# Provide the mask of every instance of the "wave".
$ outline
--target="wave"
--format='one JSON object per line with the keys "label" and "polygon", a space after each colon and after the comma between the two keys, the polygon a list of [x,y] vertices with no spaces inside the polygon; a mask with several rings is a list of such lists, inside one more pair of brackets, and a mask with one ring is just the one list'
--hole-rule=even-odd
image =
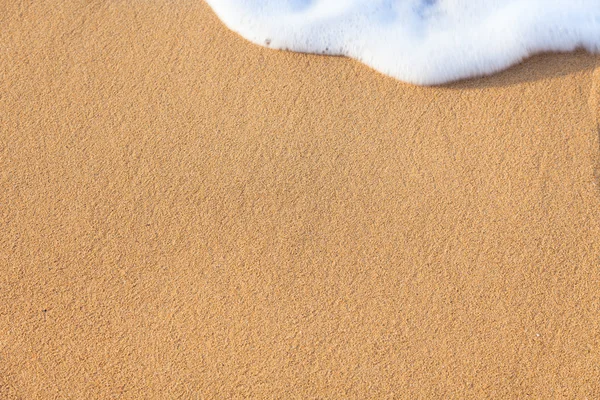
{"label": "wave", "polygon": [[311,53],[348,56],[360,61],[383,73],[411,83],[425,85],[440,84],[456,80],[495,73],[521,61],[534,53],[557,51],[563,52],[583,48],[595,53],[600,52],[600,0],[206,0],[220,19],[231,29],[254,43],[271,48]]}

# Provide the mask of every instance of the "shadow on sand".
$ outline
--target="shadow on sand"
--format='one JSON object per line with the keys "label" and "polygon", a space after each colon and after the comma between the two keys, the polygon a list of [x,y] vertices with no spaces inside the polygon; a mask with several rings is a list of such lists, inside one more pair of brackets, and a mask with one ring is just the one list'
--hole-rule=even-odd
{"label": "shadow on sand", "polygon": [[508,69],[489,76],[478,78],[464,80],[437,87],[451,89],[477,89],[493,87],[504,87],[533,82],[554,77],[558,77],[565,76],[584,71],[591,71],[600,66],[600,56],[591,54],[581,50],[571,53],[550,53],[535,55]]}

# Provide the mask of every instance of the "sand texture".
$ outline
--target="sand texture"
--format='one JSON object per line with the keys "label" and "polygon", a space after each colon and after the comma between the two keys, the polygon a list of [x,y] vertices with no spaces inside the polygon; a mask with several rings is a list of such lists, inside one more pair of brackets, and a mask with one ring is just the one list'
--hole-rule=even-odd
{"label": "sand texture", "polygon": [[600,391],[600,58],[584,53],[538,56],[497,76],[440,87],[416,87],[388,78],[352,60],[274,51],[254,46],[226,29],[203,1],[29,0],[0,3],[0,399],[599,399]]}

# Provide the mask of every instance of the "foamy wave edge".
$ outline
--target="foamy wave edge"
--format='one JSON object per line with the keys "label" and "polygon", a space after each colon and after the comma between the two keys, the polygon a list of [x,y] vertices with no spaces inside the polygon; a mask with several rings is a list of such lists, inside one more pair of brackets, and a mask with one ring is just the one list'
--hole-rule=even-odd
{"label": "foamy wave edge", "polygon": [[600,0],[270,0],[206,0],[227,27],[254,43],[276,49],[351,57],[383,73],[404,81],[421,85],[441,84],[461,79],[492,74],[519,62],[532,54],[544,52],[564,52],[582,48],[594,53],[600,53]]}

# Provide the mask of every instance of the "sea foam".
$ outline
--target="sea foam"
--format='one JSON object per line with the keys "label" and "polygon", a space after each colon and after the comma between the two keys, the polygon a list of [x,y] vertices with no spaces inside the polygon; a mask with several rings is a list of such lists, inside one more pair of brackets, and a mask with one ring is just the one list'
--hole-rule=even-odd
{"label": "sea foam", "polygon": [[206,0],[215,12],[228,27],[254,43],[272,48],[311,53],[348,56],[358,60],[381,72],[407,82],[424,85],[439,84],[460,79],[491,74],[506,68],[535,53],[555,51],[571,51],[581,47],[595,53],[600,52],[600,0]]}

